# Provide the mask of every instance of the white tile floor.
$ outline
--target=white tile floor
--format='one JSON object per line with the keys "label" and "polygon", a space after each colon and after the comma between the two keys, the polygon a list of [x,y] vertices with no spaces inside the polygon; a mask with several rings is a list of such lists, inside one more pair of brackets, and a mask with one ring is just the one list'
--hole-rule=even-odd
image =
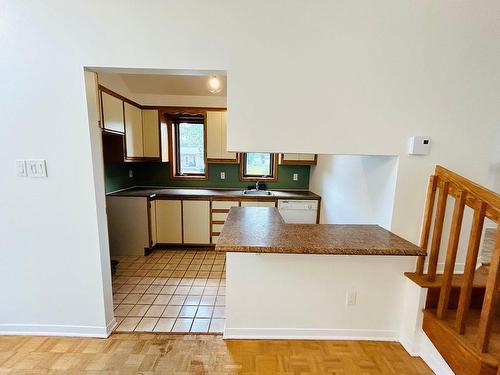
{"label": "white tile floor", "polygon": [[144,332],[219,333],[223,331],[225,319],[225,254],[210,250],[185,249],[181,250],[157,250],[148,256],[127,256],[111,257],[119,262],[113,281],[114,314],[119,324],[115,331],[120,332],[140,331]]}

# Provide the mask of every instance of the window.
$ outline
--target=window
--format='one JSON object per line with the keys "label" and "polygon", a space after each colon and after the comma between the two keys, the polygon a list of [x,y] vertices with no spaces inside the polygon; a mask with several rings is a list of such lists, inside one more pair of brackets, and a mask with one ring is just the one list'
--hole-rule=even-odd
{"label": "window", "polygon": [[240,171],[242,180],[251,180],[255,181],[260,180],[271,180],[275,181],[277,177],[277,159],[275,154],[269,153],[246,153],[242,156]]}
{"label": "window", "polygon": [[174,148],[174,158],[175,164],[174,177],[197,178],[206,178],[205,138],[204,119],[201,117],[186,117],[182,118],[173,118],[173,124],[174,140],[173,144]]}

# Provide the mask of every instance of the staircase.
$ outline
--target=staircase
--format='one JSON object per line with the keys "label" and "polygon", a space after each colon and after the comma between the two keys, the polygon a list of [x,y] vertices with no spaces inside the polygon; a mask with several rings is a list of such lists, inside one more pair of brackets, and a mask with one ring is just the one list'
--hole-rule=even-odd
{"label": "staircase", "polygon": [[[500,272],[500,195],[438,165],[434,175],[430,177],[428,188],[420,241],[420,246],[428,251],[428,257],[419,257],[415,272],[404,275],[423,288],[428,289],[423,322],[423,330],[452,369],[457,374],[500,374],[500,315],[496,313],[497,302],[499,298]],[[466,259],[463,273],[454,273],[464,213],[466,206],[473,210],[472,224],[467,239]],[[454,198],[450,229],[445,256],[444,270],[442,274],[437,273],[447,202],[449,197]],[[487,254],[488,262],[481,258],[484,264],[477,268],[480,245],[484,245],[481,254]],[[497,224],[497,229],[482,230],[486,218]]]}

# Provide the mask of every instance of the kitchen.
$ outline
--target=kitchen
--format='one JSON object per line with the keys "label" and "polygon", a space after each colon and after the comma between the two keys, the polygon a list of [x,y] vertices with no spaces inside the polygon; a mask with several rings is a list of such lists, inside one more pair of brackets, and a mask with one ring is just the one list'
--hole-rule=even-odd
{"label": "kitchen", "polygon": [[[113,285],[117,331],[144,330],[187,332],[221,332],[224,318],[223,307],[224,294],[204,295],[204,291],[192,285],[220,287],[225,285],[225,267],[219,268],[224,254],[215,254],[214,249],[231,207],[277,207],[285,221],[292,223],[320,223],[321,197],[309,191],[310,167],[317,164],[318,155],[293,153],[235,153],[227,150],[226,80],[224,74],[212,75],[140,75],[99,72],[98,78],[106,191],[107,214],[111,257],[118,263]],[[139,101],[146,96],[151,104],[151,94],[164,105],[143,105]],[[149,260],[160,260],[153,269],[149,268]]]}

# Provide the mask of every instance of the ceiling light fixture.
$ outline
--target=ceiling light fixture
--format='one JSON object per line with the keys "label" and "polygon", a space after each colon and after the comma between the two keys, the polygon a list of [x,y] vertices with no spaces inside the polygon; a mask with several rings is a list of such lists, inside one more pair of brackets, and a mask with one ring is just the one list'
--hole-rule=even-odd
{"label": "ceiling light fixture", "polygon": [[222,89],[222,84],[220,80],[217,76],[211,76],[208,81],[207,84],[209,91],[214,94],[219,93]]}

